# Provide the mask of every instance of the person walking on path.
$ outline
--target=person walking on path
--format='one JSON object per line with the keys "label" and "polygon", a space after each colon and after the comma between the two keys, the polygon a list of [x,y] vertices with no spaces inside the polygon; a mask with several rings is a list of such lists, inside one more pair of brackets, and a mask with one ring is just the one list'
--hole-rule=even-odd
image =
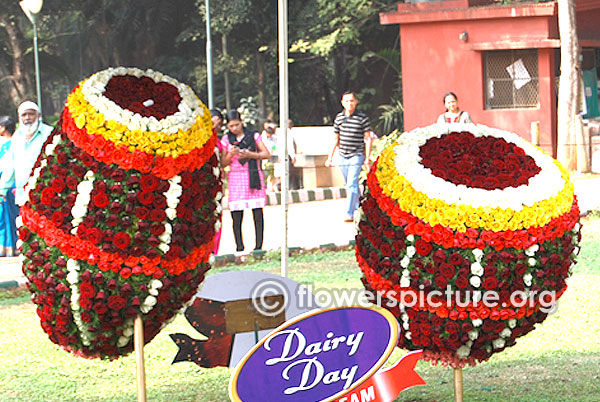
{"label": "person walking on path", "polygon": [[344,222],[352,222],[354,218],[354,213],[358,207],[360,195],[359,178],[363,163],[368,170],[372,141],[372,132],[368,116],[363,112],[356,110],[358,100],[353,92],[347,91],[342,95],[341,102],[344,110],[337,114],[333,124],[335,139],[333,148],[326,162],[327,167],[333,166],[335,153],[339,148],[339,165],[345,181],[348,202]]}
{"label": "person walking on path", "polygon": [[[15,203],[14,194],[12,189],[7,192],[6,201],[0,204],[0,257],[7,257],[16,256],[18,253],[16,247],[17,236],[16,225],[16,217],[18,216],[19,210]],[[9,116],[0,116],[0,169],[2,165],[2,159],[10,147],[11,139],[15,130],[15,121]],[[0,171],[0,175],[3,173]]]}
{"label": "person walking on path", "polygon": [[5,202],[8,191],[15,187],[15,198],[16,204],[20,206],[24,204],[26,200],[24,188],[27,183],[35,163],[42,150],[43,145],[52,132],[52,127],[42,123],[40,120],[39,108],[37,104],[30,101],[26,101],[21,104],[18,109],[19,127],[14,134],[9,147],[2,160],[2,174],[0,178],[0,202]]}
{"label": "person walking on path", "polygon": [[226,115],[228,133],[222,138],[223,151],[222,160],[222,167],[230,166],[228,177],[229,207],[232,217],[233,229],[236,245],[236,252],[244,251],[243,236],[241,231],[244,209],[252,209],[255,228],[255,250],[262,249],[264,230],[264,224],[263,209],[266,203],[266,193],[263,173],[260,164],[260,160],[269,158],[270,154],[263,142],[260,134],[243,126],[240,113],[235,110],[229,110]]}

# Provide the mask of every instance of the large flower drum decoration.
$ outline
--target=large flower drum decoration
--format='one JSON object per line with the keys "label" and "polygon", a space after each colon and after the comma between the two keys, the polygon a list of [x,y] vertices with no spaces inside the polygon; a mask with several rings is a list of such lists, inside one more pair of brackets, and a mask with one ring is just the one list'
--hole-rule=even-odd
{"label": "large flower drum decoration", "polygon": [[148,343],[160,330],[195,294],[209,267],[208,263],[220,210],[221,184],[209,112],[189,87],[157,72],[132,68],[115,68],[99,72],[79,84],[69,95],[59,122],[43,148],[26,188],[29,198],[21,211],[23,225],[19,230],[24,258],[23,269],[43,328],[53,342],[74,353],[88,357],[113,358],[129,353],[133,348],[132,337],[135,317],[141,313],[144,324],[144,339]]}
{"label": "large flower drum decoration", "polygon": [[536,323],[542,322],[566,288],[565,279],[569,276],[577,254],[580,239],[579,210],[568,174],[558,162],[515,134],[482,126],[453,124],[430,126],[402,134],[396,142],[386,148],[371,169],[367,178],[368,189],[363,197],[356,241],[356,254],[367,290],[383,293],[387,299],[386,305],[394,312],[403,328],[398,346],[409,349],[424,349],[424,359],[457,367],[479,362],[515,343],[516,338],[530,332]]}

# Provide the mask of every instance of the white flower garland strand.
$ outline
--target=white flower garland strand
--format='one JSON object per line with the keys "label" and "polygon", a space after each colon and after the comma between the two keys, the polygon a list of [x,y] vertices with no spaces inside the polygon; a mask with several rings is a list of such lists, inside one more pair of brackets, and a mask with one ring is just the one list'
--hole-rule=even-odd
{"label": "white flower garland strand", "polygon": [[95,178],[93,171],[89,170],[86,173],[82,181],[77,185],[77,197],[71,210],[72,220],[71,222],[72,226],[71,233],[76,236],[79,225],[83,220],[83,218],[87,213]]}
{"label": "white flower garland strand", "polygon": [[[222,202],[223,194],[221,190],[216,194],[214,202],[216,202],[215,217],[217,218],[215,222],[215,233],[217,233],[221,227],[221,221],[219,217],[222,212]],[[215,154],[217,158],[218,162],[218,166],[217,166],[213,167],[213,174],[218,180],[221,175],[221,169],[219,166],[221,166],[221,158],[219,149],[215,145]],[[214,259],[214,255],[213,257],[211,253],[211,258]]]}
{"label": "white flower garland strand", "polygon": [[[144,300],[140,306],[140,312],[143,314],[147,314],[154,308],[157,303],[157,297],[159,293],[159,289],[163,287],[163,283],[157,279],[151,279],[148,284],[148,296]],[[117,346],[121,348],[129,344],[134,333],[134,321],[131,319],[127,319],[123,326],[123,332],[117,342]],[[163,323],[161,327],[162,328],[168,323]]]}
{"label": "white flower garland strand", "polygon": [[121,348],[125,347],[130,341],[134,333],[134,323],[133,319],[129,318],[127,319],[126,319],[123,325],[123,332],[122,334],[117,341],[117,346]]}
{"label": "white flower garland strand", "polygon": [[[522,210],[523,206],[532,206],[537,202],[554,197],[564,188],[566,184],[554,160],[542,151],[520,137],[516,134],[487,127],[482,125],[464,124],[438,124],[405,133],[398,138],[395,148],[395,166],[398,173],[409,181],[415,190],[424,194],[429,198],[439,199],[451,205],[468,205],[475,208],[482,207]],[[475,137],[489,137],[501,138],[523,149],[528,156],[532,157],[537,165],[541,170],[538,174],[530,178],[528,184],[517,187],[509,187],[502,189],[489,190],[469,187],[455,184],[433,175],[430,169],[423,166],[419,155],[420,147],[430,139],[454,132],[470,131]]]}
{"label": "white flower garland strand", "polygon": [[[190,87],[177,81],[173,78],[150,69],[145,71],[135,68],[118,67],[104,70],[93,75],[81,85],[81,91],[85,100],[108,120],[112,120],[124,125],[131,131],[139,130],[144,131],[163,132],[167,134],[176,134],[179,130],[187,131],[196,123],[197,117],[203,116],[204,110],[200,101]],[[179,111],[160,120],[153,116],[145,117],[122,108],[113,101],[103,95],[106,85],[113,76],[130,75],[140,78],[144,76],[151,78],[155,83],[164,82],[174,85],[182,99],[178,106]]]}
{"label": "white flower garland strand", "polygon": [[[183,190],[181,184],[181,176],[176,175],[168,180],[169,184],[169,189],[163,193],[166,198],[167,205],[165,212],[168,220],[173,221],[177,216],[177,210]],[[158,247],[165,254],[169,252],[172,232],[172,226],[168,221],[164,223],[165,230],[159,237],[160,243]]]}
{"label": "white flower garland strand", "polygon": [[[169,189],[163,193],[166,197],[167,205],[165,212],[168,220],[174,220],[177,215],[177,210],[183,190],[180,184],[181,180],[181,176],[177,175],[168,180],[169,184]],[[157,298],[159,291],[164,285],[159,279],[151,279],[148,284],[148,294],[140,306],[140,313],[147,314],[154,308],[157,303]],[[164,223],[165,231],[159,237],[160,243],[158,247],[165,254],[169,251],[172,232],[172,226],[168,221]],[[122,336],[118,339],[118,347],[124,347],[129,343],[133,334],[133,320],[131,323],[127,324]],[[163,326],[167,324],[163,322]]]}
{"label": "white flower garland strand", "polygon": [[223,193],[220,191],[216,194],[215,198],[216,206],[214,214],[217,219],[215,221],[215,233],[219,232],[218,231],[221,227],[221,220],[217,218],[221,215],[221,214],[223,210],[221,201],[223,197]]}
{"label": "white flower garland strand", "polygon": [[[163,283],[157,279],[151,279],[148,284],[148,296],[144,300],[140,306],[140,312],[143,314],[147,314],[154,308],[157,303],[157,297],[159,293],[159,289],[163,287]],[[129,344],[134,333],[134,321],[131,319],[127,319],[123,325],[123,332],[117,341],[117,346],[122,348]]]}
{"label": "white flower garland strand", "polygon": [[[31,190],[34,189],[40,176],[42,169],[47,166],[47,158],[45,158],[40,162],[40,166],[33,170],[33,172],[28,181],[24,189],[25,199],[28,200],[29,196]],[[53,154],[56,147],[61,141],[61,133],[53,135],[52,142],[46,145],[45,150],[46,155],[49,157]]]}
{"label": "white flower garland strand", "polygon": [[470,284],[475,288],[479,288],[482,282],[481,279],[484,273],[484,269],[481,263],[482,259],[483,261],[484,254],[483,250],[479,249],[473,249],[472,252],[475,258],[475,262],[471,263],[471,273],[472,275],[469,280]]}
{"label": "white flower garland strand", "polygon": [[404,288],[410,287],[410,273],[407,267],[409,266],[411,259],[416,253],[416,249],[414,245],[415,241],[414,235],[408,235],[406,238],[408,244],[406,248],[406,255],[401,259],[400,263],[403,268],[402,275],[400,279],[400,286]]}
{"label": "white flower garland strand", "polygon": [[[574,246],[573,255],[577,256],[579,253],[580,249],[578,246],[578,235],[581,229],[581,226],[578,221],[578,223],[576,223],[572,230],[572,234],[573,234],[572,238],[572,242]],[[571,269],[574,265],[572,262]]]}
{"label": "white flower garland strand", "polygon": [[[221,227],[221,221],[219,218],[222,212],[222,205],[221,201],[223,197],[222,191],[219,191],[216,195],[214,201],[216,204],[215,213],[214,211],[215,221],[215,233],[217,233]],[[218,180],[221,175],[221,169],[218,167],[213,167],[213,173]],[[218,152],[215,153],[218,155]]]}
{"label": "white flower garland strand", "polygon": [[412,334],[410,330],[409,331],[410,325],[410,319],[407,313],[406,314],[406,309],[404,305],[400,303],[399,306],[401,314],[402,325],[402,329],[403,329],[405,333],[405,337],[410,340],[412,336]]}
{"label": "white flower garland strand", "polygon": [[80,297],[79,286],[79,273],[80,267],[78,262],[72,259],[68,259],[67,264],[67,269],[68,273],[66,278],[70,285],[71,293],[70,304],[74,322],[78,328],[81,341],[85,346],[89,346],[91,344],[92,334],[88,331],[86,323],[81,319],[81,307],[79,301]]}
{"label": "white flower garland strand", "polygon": [[456,353],[459,358],[463,359],[469,356],[469,355],[471,351],[471,347],[473,343],[471,340],[469,340],[463,345],[457,349]]}
{"label": "white flower garland strand", "polygon": [[153,279],[149,282],[148,289],[149,294],[141,305],[140,310],[143,314],[147,314],[153,309],[157,302],[157,297],[160,289],[163,285],[161,281],[157,279]]}
{"label": "white flower garland strand", "polygon": [[[537,264],[537,258],[533,258],[539,249],[539,244],[535,244],[525,250],[525,254],[529,257],[528,260],[528,265],[531,267],[535,267]],[[529,294],[529,288],[532,284],[533,277],[531,273],[527,273],[523,275],[523,282],[527,288],[526,290]]]}

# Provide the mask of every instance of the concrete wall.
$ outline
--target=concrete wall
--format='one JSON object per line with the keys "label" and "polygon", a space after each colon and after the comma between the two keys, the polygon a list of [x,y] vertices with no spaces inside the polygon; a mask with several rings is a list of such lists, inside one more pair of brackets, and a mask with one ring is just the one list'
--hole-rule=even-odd
{"label": "concrete wall", "polygon": [[[310,189],[328,187],[342,187],[346,184],[340,170],[337,166],[331,167],[326,167],[325,163],[333,147],[335,139],[332,126],[306,126],[302,127],[294,127],[290,132],[294,139],[297,151],[295,167],[301,170],[301,174],[303,179],[303,188]],[[279,128],[276,135],[280,135]]]}
{"label": "concrete wall", "polygon": [[[452,91],[458,95],[461,109],[469,112],[475,122],[515,132],[529,140],[531,122],[540,121],[540,143],[546,151],[552,154],[556,128],[556,98],[554,84],[554,49],[539,49],[538,59],[540,104],[538,108],[520,109],[485,109],[483,70],[483,51],[474,49],[474,44],[479,44],[478,49],[485,48],[482,44],[502,41],[517,40],[524,40],[532,42],[549,38],[553,27],[548,17],[537,16],[529,18],[513,18],[447,21],[404,24],[400,25],[402,60],[405,129],[409,130],[421,126],[432,124],[444,110],[441,98],[445,92]],[[458,38],[462,32],[468,32],[468,42],[463,42]]]}

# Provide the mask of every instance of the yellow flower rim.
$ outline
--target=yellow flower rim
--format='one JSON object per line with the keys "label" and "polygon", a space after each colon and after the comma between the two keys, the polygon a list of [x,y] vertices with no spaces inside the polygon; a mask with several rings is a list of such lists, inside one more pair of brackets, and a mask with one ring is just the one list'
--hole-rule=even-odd
{"label": "yellow flower rim", "polygon": [[139,151],[163,157],[176,157],[190,153],[193,149],[202,147],[212,135],[212,123],[208,109],[203,105],[204,111],[203,115],[196,117],[196,123],[187,131],[180,130],[176,133],[170,134],[159,132],[136,130],[130,130],[124,125],[113,120],[106,120],[103,114],[99,112],[85,100],[80,85],[67,98],[66,105],[73,117],[77,128],[84,129],[90,134],[99,135],[118,146],[126,146],[130,152]]}
{"label": "yellow flower rim", "polygon": [[441,200],[428,197],[421,192],[415,190],[407,179],[398,174],[394,164],[395,156],[394,147],[390,146],[384,150],[380,157],[377,165],[376,176],[380,186],[385,194],[396,201],[399,207],[404,211],[418,217],[432,226],[439,224],[463,233],[468,228],[483,229],[496,232],[501,231],[526,229],[533,226],[541,227],[547,224],[553,219],[569,211],[573,203],[574,197],[574,188],[569,178],[568,172],[557,162],[553,161],[560,171],[566,185],[556,196],[536,203],[532,206],[523,206],[522,210],[516,211],[510,208],[474,207],[464,204],[451,205]]}

